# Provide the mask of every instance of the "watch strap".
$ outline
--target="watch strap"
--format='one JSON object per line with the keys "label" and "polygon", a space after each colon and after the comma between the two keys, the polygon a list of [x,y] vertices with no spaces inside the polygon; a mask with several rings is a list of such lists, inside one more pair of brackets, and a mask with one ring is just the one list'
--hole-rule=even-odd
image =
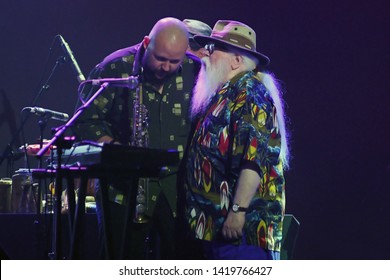
{"label": "watch strap", "polygon": [[248,208],[239,206],[239,205],[235,203],[231,206],[233,207],[231,208],[234,213],[241,212],[247,212],[248,210]]}

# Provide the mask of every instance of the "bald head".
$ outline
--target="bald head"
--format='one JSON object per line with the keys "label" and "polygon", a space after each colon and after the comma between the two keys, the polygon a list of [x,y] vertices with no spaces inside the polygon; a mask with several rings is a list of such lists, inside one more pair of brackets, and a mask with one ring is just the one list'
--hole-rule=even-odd
{"label": "bald head", "polygon": [[159,20],[153,27],[149,35],[144,38],[143,45],[145,49],[145,54],[142,63],[148,78],[153,83],[161,83],[171,74],[177,70],[185,56],[186,51],[188,47],[188,32],[183,22],[175,18],[169,17]]}
{"label": "bald head", "polygon": [[149,34],[149,38],[151,39],[151,43],[159,39],[164,39],[172,42],[179,43],[187,43],[188,45],[188,41],[189,35],[187,29],[184,23],[178,19],[172,17],[168,17],[159,20],[154,26]]}

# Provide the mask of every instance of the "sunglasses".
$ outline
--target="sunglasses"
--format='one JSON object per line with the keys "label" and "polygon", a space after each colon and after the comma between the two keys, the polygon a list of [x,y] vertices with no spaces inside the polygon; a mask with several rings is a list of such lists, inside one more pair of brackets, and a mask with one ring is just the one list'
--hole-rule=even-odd
{"label": "sunglasses", "polygon": [[228,49],[220,46],[216,46],[214,43],[210,43],[205,45],[205,49],[209,52],[209,55],[213,55],[211,54],[216,50],[224,51],[228,51]]}

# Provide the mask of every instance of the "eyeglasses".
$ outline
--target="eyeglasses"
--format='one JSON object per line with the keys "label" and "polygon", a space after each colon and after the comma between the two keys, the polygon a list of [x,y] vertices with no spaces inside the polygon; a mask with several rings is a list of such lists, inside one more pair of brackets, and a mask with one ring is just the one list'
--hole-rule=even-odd
{"label": "eyeglasses", "polygon": [[205,48],[209,53],[210,56],[215,50],[226,51],[227,51],[227,49],[222,47],[217,46],[213,43],[210,43],[205,45]]}

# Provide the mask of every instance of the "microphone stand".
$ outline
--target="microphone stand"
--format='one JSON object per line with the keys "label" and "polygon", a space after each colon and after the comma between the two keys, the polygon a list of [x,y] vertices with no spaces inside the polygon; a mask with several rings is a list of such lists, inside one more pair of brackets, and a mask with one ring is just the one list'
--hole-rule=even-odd
{"label": "microphone stand", "polygon": [[[19,139],[18,137],[29,117],[29,115],[22,116],[22,120],[18,128],[14,134],[13,135],[11,140],[6,146],[0,158],[0,166],[6,157],[8,160],[8,166],[12,166],[12,169],[13,169],[13,164],[10,163],[10,161],[14,161],[18,158],[13,157],[14,152],[13,150],[13,146]],[[40,90],[37,95],[33,100],[31,106],[33,107],[37,104],[39,99],[42,95],[44,91],[46,91],[50,88],[49,84],[55,72],[59,65],[61,65],[64,61],[64,57],[62,56],[57,59],[55,64],[51,71],[50,75],[44,84],[40,89]],[[8,171],[7,169],[7,176],[11,178],[13,174],[12,174],[14,170],[13,171],[10,167]]]}
{"label": "microphone stand", "polygon": [[[6,146],[0,158],[0,166],[6,158],[7,160],[7,177],[12,178],[14,171],[14,162],[19,159],[14,150],[14,145],[20,143],[20,139],[19,136],[23,129],[26,123],[29,118],[29,114],[22,114],[22,118],[19,126],[12,136],[11,140]],[[63,64],[65,60],[64,56],[60,56],[56,61],[52,68],[49,76],[45,82],[36,95],[31,103],[33,108],[37,104],[40,98],[50,87],[50,83],[55,74],[58,67]],[[38,191],[36,204],[37,208],[36,210],[37,218],[34,222],[36,226],[37,244],[38,249],[37,252],[38,252],[41,245],[39,240],[41,240],[40,236],[41,232],[40,225],[41,225],[40,220],[41,190],[41,180],[39,180],[38,187]],[[28,165],[29,173],[30,171],[30,166]],[[43,137],[41,136],[41,142]],[[26,154],[26,147],[25,149],[24,149]],[[41,166],[42,161],[40,161]],[[38,255],[38,260],[40,257]],[[43,134],[41,131],[41,135]]]}
{"label": "microphone stand", "polygon": [[[54,249],[51,255],[53,259],[59,259],[61,252],[61,209],[61,200],[62,188],[61,184],[62,178],[62,169],[61,162],[62,150],[65,143],[66,146],[66,141],[63,135],[68,128],[74,125],[74,123],[84,111],[84,110],[90,106],[93,102],[110,84],[109,82],[103,82],[95,93],[84,105],[80,107],[68,122],[64,125],[57,128],[56,132],[51,140],[38,152],[36,156],[40,158],[45,154],[50,147],[56,145],[58,158],[56,174],[56,181],[54,203],[55,203],[54,207],[53,232],[53,239]],[[133,86],[136,87],[137,83]]]}
{"label": "microphone stand", "polygon": [[[39,121],[38,124],[40,129],[39,148],[42,149],[43,147],[43,145],[44,131],[47,126],[47,122],[49,118],[50,117],[42,116]],[[41,186],[41,180],[40,178],[38,185],[38,191],[37,195],[36,208],[37,214],[38,216],[41,212],[42,191]],[[38,161],[38,167],[40,170],[43,166],[43,159],[41,156]],[[45,193],[47,196],[47,191],[45,188]]]}

